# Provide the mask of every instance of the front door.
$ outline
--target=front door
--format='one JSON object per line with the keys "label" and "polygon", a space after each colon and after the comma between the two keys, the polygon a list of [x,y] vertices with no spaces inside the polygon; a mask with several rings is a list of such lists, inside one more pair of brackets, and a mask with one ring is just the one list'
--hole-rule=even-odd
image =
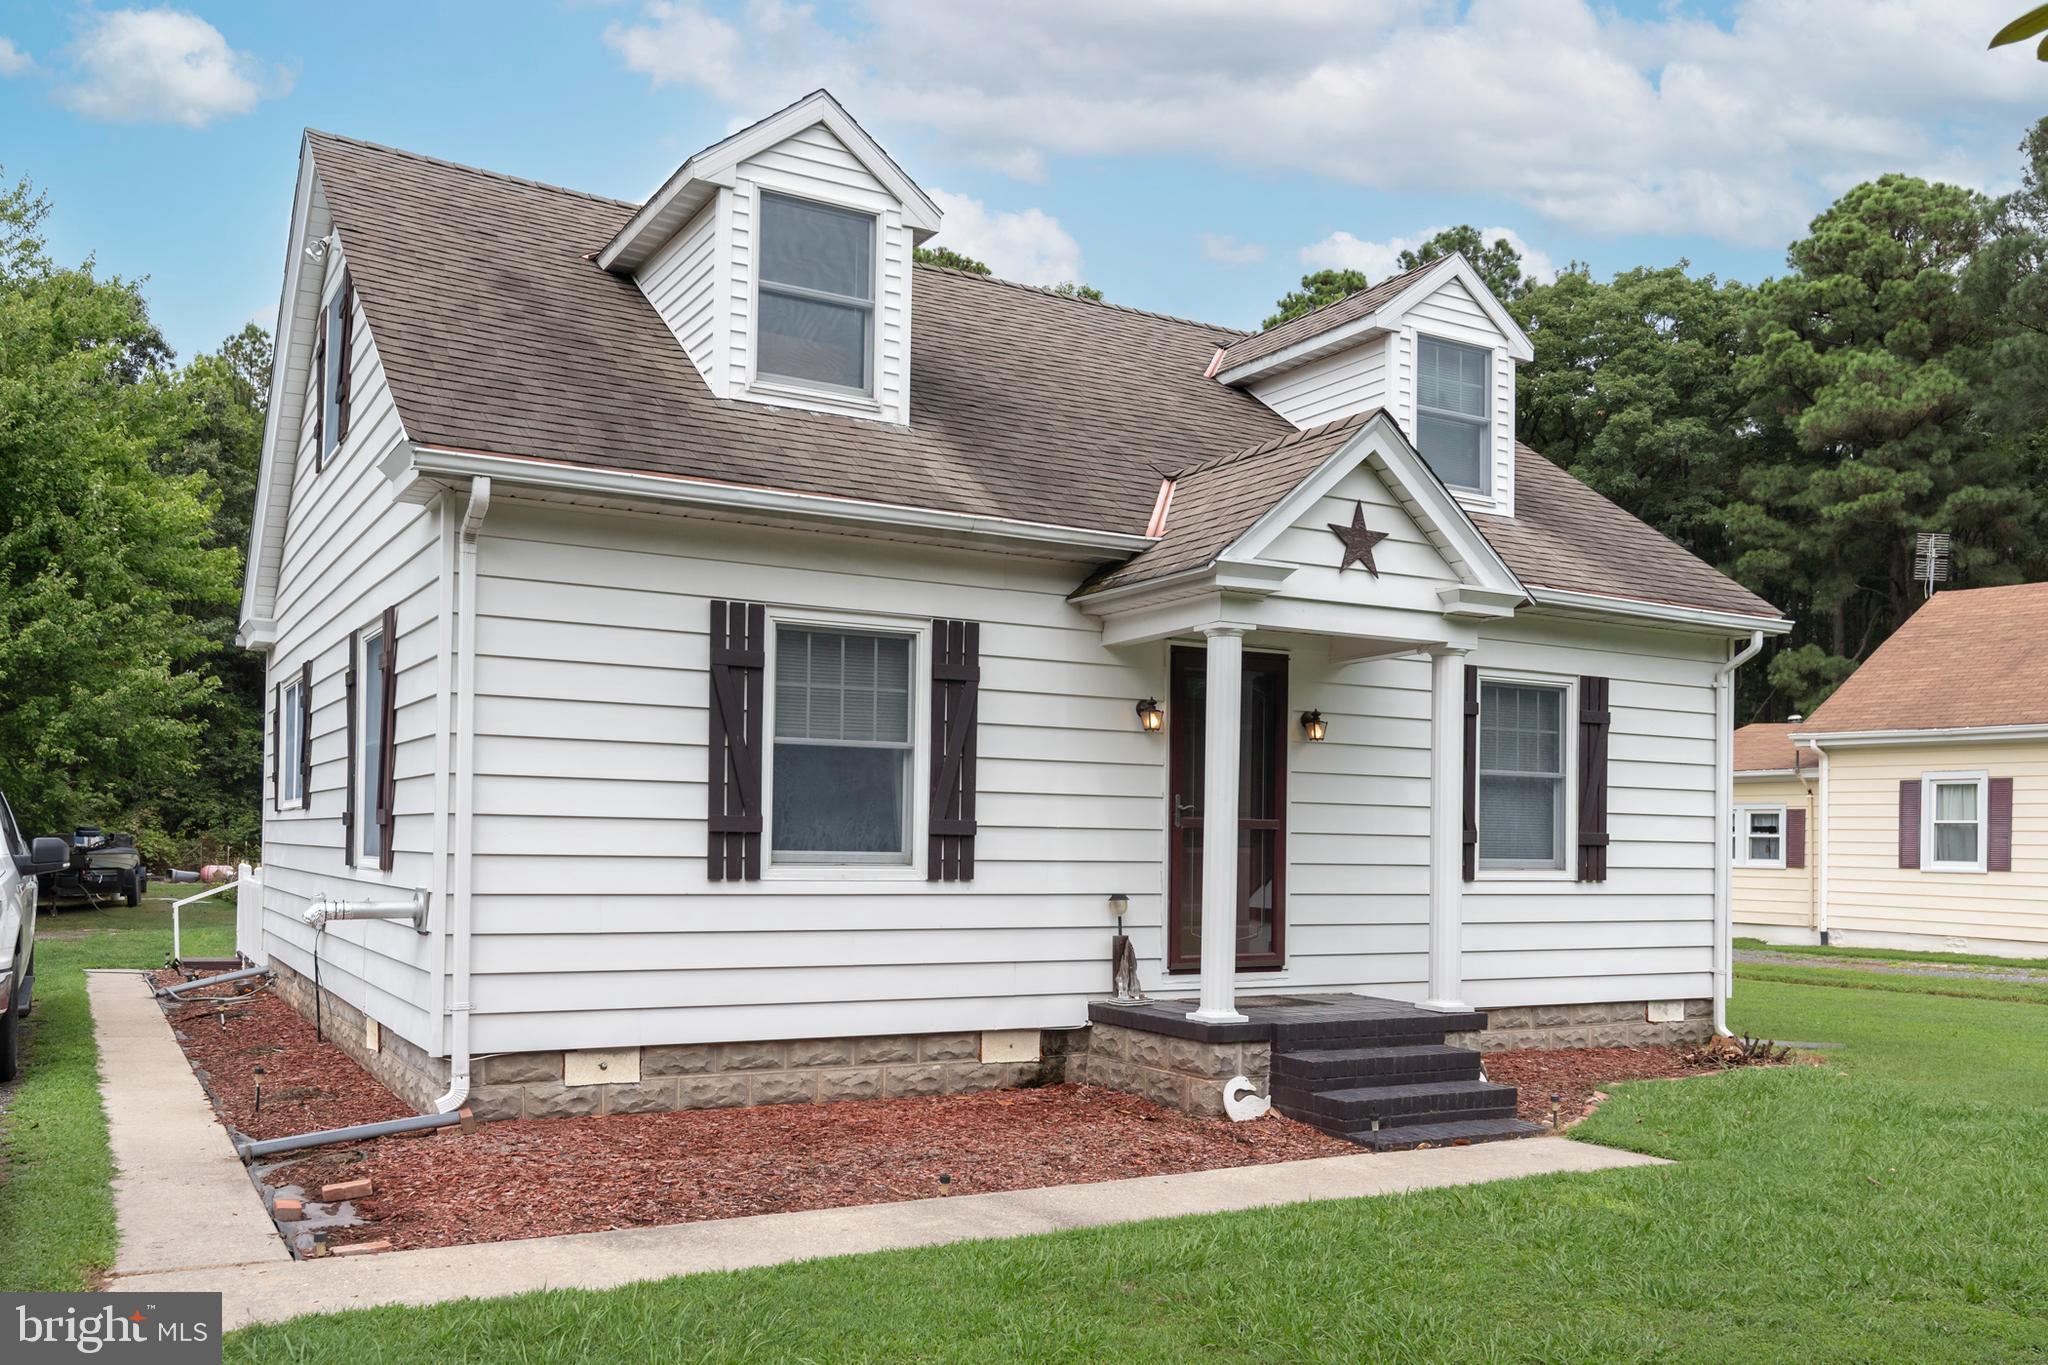
{"label": "front door", "polygon": [[[1234,834],[1238,846],[1236,902],[1236,961],[1240,969],[1278,969],[1284,960],[1287,661],[1284,655],[1248,652],[1244,655],[1240,719],[1240,780]],[[1168,968],[1174,971],[1198,971],[1201,953],[1206,729],[1206,651],[1176,647],[1170,655],[1170,840]]]}

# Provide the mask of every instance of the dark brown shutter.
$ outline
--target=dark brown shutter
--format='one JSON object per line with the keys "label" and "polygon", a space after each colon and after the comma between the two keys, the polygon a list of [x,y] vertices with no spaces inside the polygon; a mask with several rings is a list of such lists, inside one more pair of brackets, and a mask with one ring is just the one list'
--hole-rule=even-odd
{"label": "dark brown shutter", "polygon": [[1791,808],[1786,813],[1784,831],[1784,860],[1786,868],[1802,868],[1806,866],[1807,811],[1800,808]]}
{"label": "dark brown shutter", "polygon": [[2012,871],[2012,855],[2013,779],[2009,777],[1993,777],[1988,780],[1987,870],[1999,872]]}
{"label": "dark brown shutter", "polygon": [[1466,666],[1464,674],[1463,755],[1462,790],[1462,880],[1471,882],[1476,877],[1478,839],[1477,818],[1477,787],[1480,704],[1481,686],[1477,666]]}
{"label": "dark brown shutter", "polygon": [[708,744],[709,761],[707,877],[711,880],[758,880],[761,873],[762,783],[765,656],[765,608],[759,603],[712,601],[710,605],[710,698]]}
{"label": "dark brown shutter", "polygon": [[386,607],[382,620],[383,649],[380,663],[381,689],[380,779],[374,807],[380,834],[379,868],[388,871],[394,864],[395,800],[395,747],[396,676],[395,653],[397,628],[395,607]]}
{"label": "dark brown shutter", "polygon": [[1578,882],[1604,882],[1607,878],[1609,837],[1608,824],[1608,744],[1611,722],[1609,678],[1584,675],[1580,680],[1579,717]]}
{"label": "dark brown shutter", "polygon": [[315,374],[313,443],[315,456],[316,474],[324,470],[324,414],[326,391],[326,343],[327,321],[324,308],[316,320]]}
{"label": "dark brown shutter", "polygon": [[355,860],[357,810],[355,805],[358,761],[358,672],[359,632],[351,631],[348,637],[346,662],[344,674],[344,728],[346,740],[346,767],[342,818],[344,826],[344,862],[352,866]]}
{"label": "dark brown shutter", "polygon": [[341,314],[339,340],[340,354],[338,358],[336,380],[336,395],[337,413],[335,439],[338,445],[348,437],[351,421],[354,290],[351,276],[345,269],[340,297]]}
{"label": "dark brown shutter", "polygon": [[313,667],[310,659],[303,663],[301,677],[301,694],[299,710],[301,747],[298,754],[298,762],[302,807],[310,811],[311,737]]}
{"label": "dark brown shutter", "polygon": [[1917,779],[1902,779],[1899,784],[1898,829],[1898,866],[1903,869],[1917,869],[1921,863],[1921,825],[1922,803],[1921,781]]}
{"label": "dark brown shutter", "polygon": [[274,692],[272,724],[272,755],[271,774],[273,790],[273,811],[282,811],[281,785],[282,707],[282,683],[276,685]]}
{"label": "dark brown shutter", "polygon": [[928,881],[964,881],[973,879],[976,820],[976,771],[979,670],[979,623],[934,619],[932,638],[932,707],[931,799],[929,823]]}

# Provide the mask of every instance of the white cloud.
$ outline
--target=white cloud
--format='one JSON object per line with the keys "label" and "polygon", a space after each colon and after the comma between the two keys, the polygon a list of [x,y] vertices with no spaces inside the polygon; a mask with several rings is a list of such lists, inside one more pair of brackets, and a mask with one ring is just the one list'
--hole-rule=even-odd
{"label": "white cloud", "polygon": [[928,191],[944,215],[942,229],[931,245],[943,245],[989,265],[997,277],[1035,285],[1051,285],[1083,279],[1081,247],[1055,218],[1034,207],[1020,211],[991,211],[982,201],[933,187]]}
{"label": "white cloud", "polygon": [[21,49],[10,39],[0,34],[0,78],[11,77],[23,74],[33,68],[34,63],[29,54]]}
{"label": "white cloud", "polygon": [[[1380,242],[1364,240],[1346,231],[1335,231],[1320,241],[1299,249],[1299,262],[1311,269],[1357,269],[1376,282],[1400,271],[1399,253],[1413,249],[1445,229],[1441,226],[1427,228],[1411,236],[1399,236]],[[1544,283],[1555,278],[1557,269],[1551,257],[1530,245],[1514,229],[1496,226],[1478,229],[1482,241],[1488,245],[1503,238],[1521,255],[1523,275]]]}
{"label": "white cloud", "polygon": [[199,16],[170,8],[114,10],[89,14],[73,54],[76,82],[59,91],[66,104],[90,117],[117,122],[163,122],[199,127],[222,117],[249,112],[261,99],[289,92],[290,78],[251,55],[231,48],[219,30]]}
{"label": "white cloud", "polygon": [[1504,195],[1556,223],[1611,233],[1701,233],[1744,244],[1781,244],[1828,200],[1830,186],[1903,165],[1937,166],[1980,186],[2010,174],[2016,140],[2040,110],[2039,66],[2020,51],[1985,52],[1985,38],[2010,16],[2010,0],[1735,0],[1719,24],[1674,5],[1637,20],[1595,0],[1278,0],[1252,10],[1230,0],[1043,0],[1031,6],[930,5],[929,0],[867,0],[854,24],[833,28],[808,6],[757,0],[722,18],[696,0],[655,0],[605,34],[630,69],[758,112],[824,84],[879,130],[915,129],[945,154],[1042,175],[1046,156],[1195,155],[1265,172],[1303,172],[1400,193]]}
{"label": "white cloud", "polygon": [[1234,266],[1254,264],[1264,261],[1269,253],[1263,244],[1244,242],[1234,236],[1205,233],[1198,234],[1197,240],[1202,258],[1217,263]]}

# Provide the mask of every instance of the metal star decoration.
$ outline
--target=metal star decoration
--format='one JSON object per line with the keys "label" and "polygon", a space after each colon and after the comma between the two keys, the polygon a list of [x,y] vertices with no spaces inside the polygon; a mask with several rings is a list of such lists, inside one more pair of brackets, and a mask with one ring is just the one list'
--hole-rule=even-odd
{"label": "metal star decoration", "polygon": [[1374,578],[1379,576],[1373,553],[1374,546],[1387,538],[1389,533],[1369,530],[1364,519],[1362,502],[1355,502],[1353,517],[1349,525],[1329,523],[1328,527],[1344,545],[1344,553],[1339,566],[1340,573],[1355,563],[1363,565]]}

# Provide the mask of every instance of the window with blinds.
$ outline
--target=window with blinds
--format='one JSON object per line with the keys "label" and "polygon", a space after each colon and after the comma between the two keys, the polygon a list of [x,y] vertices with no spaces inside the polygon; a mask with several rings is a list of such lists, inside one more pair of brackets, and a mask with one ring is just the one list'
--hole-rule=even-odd
{"label": "window with blinds", "polygon": [[1418,338],[1416,447],[1435,472],[1449,487],[1486,494],[1490,487],[1489,351],[1424,336]]}
{"label": "window with blinds", "polygon": [[1480,867],[1521,869],[1564,868],[1566,738],[1564,729],[1565,689],[1538,685],[1485,682],[1481,690],[1478,779],[1478,855]]}
{"label": "window with blinds", "polygon": [[1927,781],[1928,824],[1932,834],[1930,855],[1922,866],[1932,870],[1982,871],[1985,866],[1984,812],[1986,807],[1984,796],[1985,778],[1974,776],[1952,777],[1937,776]]}
{"label": "window with blinds", "polygon": [[874,217],[782,195],[763,194],[760,213],[759,346],[756,368],[759,377],[866,395],[871,390],[870,357],[874,306]]}
{"label": "window with blinds", "polygon": [[912,742],[911,640],[906,637],[781,626],[776,630],[770,847],[775,860],[795,862],[906,862],[910,861]]}

